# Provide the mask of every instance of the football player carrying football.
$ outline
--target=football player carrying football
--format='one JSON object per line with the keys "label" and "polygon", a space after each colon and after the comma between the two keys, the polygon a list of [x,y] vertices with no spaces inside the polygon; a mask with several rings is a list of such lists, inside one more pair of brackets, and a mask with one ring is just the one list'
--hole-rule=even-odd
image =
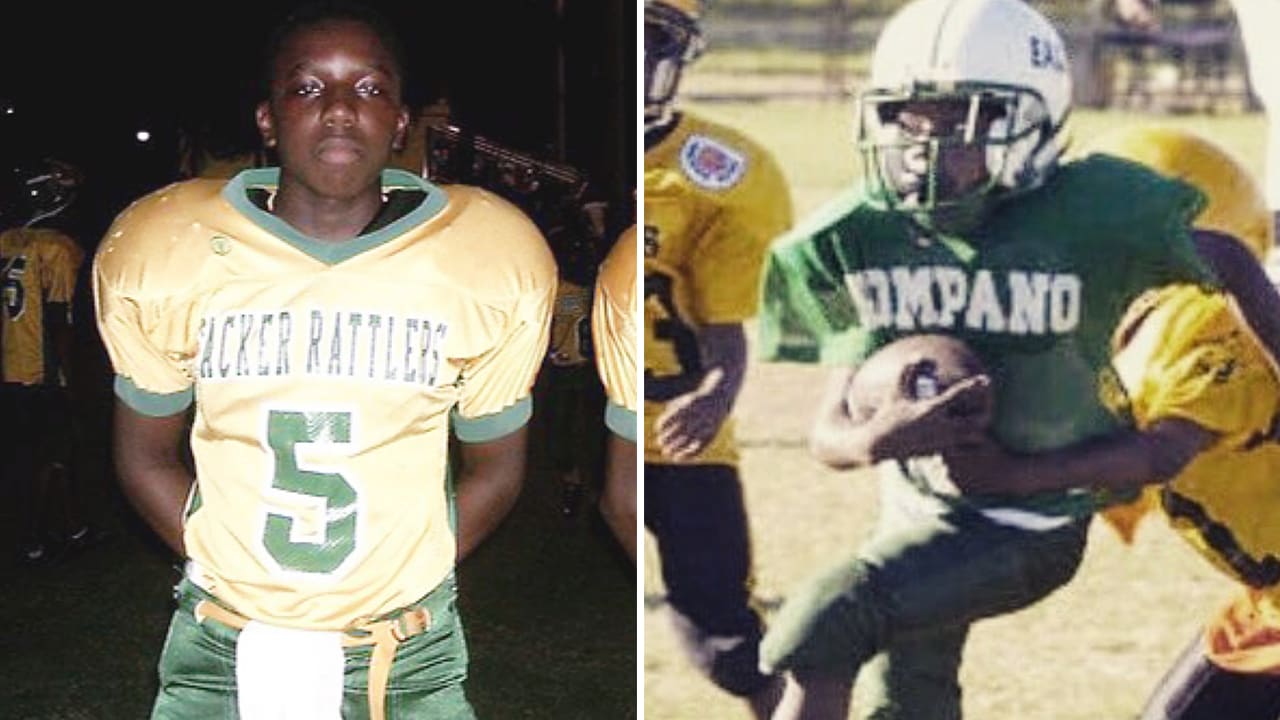
{"label": "football player carrying football", "polygon": [[769,241],[790,226],[792,213],[789,191],[776,163],[764,149],[734,130],[673,108],[681,70],[703,47],[699,0],[646,0],[644,9],[645,57],[644,268],[645,524],[657,542],[669,608],[694,661],[720,688],[747,699],[758,716],[766,716],[780,684],[756,670],[761,619],[750,606],[750,543],[730,412],[741,386],[747,360],[743,322],[757,312],[760,270]]}
{"label": "football player carrying football", "polygon": [[[1143,714],[1144,720],[1211,720],[1221,718],[1276,718],[1280,713],[1280,524],[1274,519],[1280,503],[1280,446],[1277,442],[1276,419],[1280,406],[1280,381],[1251,335],[1241,329],[1226,297],[1194,285],[1180,284],[1146,292],[1134,303],[1113,337],[1114,365],[1125,392],[1114,394],[1116,410],[1132,417],[1138,428],[1157,433],[1162,425],[1179,423],[1202,451],[1184,469],[1166,483],[1147,486],[1139,502],[1104,512],[1128,540],[1143,508],[1158,507],[1193,548],[1246,588],[1190,645],[1153,694]],[[1245,168],[1207,139],[1173,128],[1140,126],[1112,132],[1089,145],[1090,150],[1128,159],[1200,187],[1209,200],[1195,226],[1229,233],[1243,241],[1260,262],[1273,245],[1272,221],[1264,197]]]}
{"label": "football player carrying football", "polygon": [[[115,457],[126,494],[157,533],[189,562],[161,660],[155,718],[473,718],[463,687],[468,656],[455,605],[454,565],[493,529],[516,500],[523,472],[531,386],[545,349],[557,273],[545,241],[525,215],[493,194],[465,186],[437,187],[410,173],[384,169],[409,120],[401,98],[403,59],[387,21],[358,7],[332,5],[299,11],[276,30],[267,54],[269,89],[255,116],[264,143],[279,154],[280,168],[246,170],[229,181],[197,179],[164,188],[136,202],[116,219],[95,257],[95,289],[100,328],[116,372]],[[185,410],[194,403],[193,473],[181,461]],[[456,457],[449,454],[451,428],[460,441]],[[457,489],[452,499],[450,475],[455,462]]]}
{"label": "football player carrying football", "polygon": [[637,291],[637,229],[633,224],[623,232],[610,250],[597,276],[591,317],[596,366],[608,399],[605,412],[605,424],[610,431],[607,443],[605,485],[599,502],[601,514],[634,563],[636,556],[636,492],[637,350],[639,298]]}
{"label": "football player carrying football", "polygon": [[[914,0],[889,20],[876,47],[868,90],[859,99],[859,136],[868,182],[839,198],[774,247],[766,271],[761,337],[766,357],[841,364],[810,439],[816,456],[837,469],[878,464],[883,505],[874,539],[789,596],[761,645],[763,669],[787,671],[788,688],[774,718],[844,718],[853,681],[864,664],[879,656],[863,673],[871,717],[923,719],[960,717],[959,665],[970,623],[1033,604],[1073,577],[1097,500],[1091,486],[1103,478],[1162,479],[1176,474],[1197,449],[1175,433],[1151,438],[1112,415],[1099,399],[1106,384],[1111,334],[1132,300],[1145,290],[1179,281],[1227,288],[1271,350],[1279,343],[1277,297],[1247,249],[1229,236],[1189,227],[1205,200],[1196,189],[1126,161],[1099,156],[1058,164],[1071,95],[1070,71],[1059,33],[1041,14],[1019,0]],[[988,391],[982,375],[958,383],[932,398],[889,403],[862,423],[849,416],[844,393],[854,366],[877,348],[905,334],[953,333],[979,353],[997,396],[988,434],[968,415],[948,411]],[[938,492],[952,483],[962,494]]]}

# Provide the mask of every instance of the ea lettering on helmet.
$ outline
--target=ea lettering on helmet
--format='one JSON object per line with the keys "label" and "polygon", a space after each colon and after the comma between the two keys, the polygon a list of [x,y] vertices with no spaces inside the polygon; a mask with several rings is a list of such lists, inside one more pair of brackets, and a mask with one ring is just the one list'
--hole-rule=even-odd
{"label": "ea lettering on helmet", "polygon": [[1061,46],[1055,44],[1052,38],[1030,35],[1030,60],[1032,67],[1043,69],[1050,69],[1060,72],[1066,72],[1066,66],[1065,53]]}

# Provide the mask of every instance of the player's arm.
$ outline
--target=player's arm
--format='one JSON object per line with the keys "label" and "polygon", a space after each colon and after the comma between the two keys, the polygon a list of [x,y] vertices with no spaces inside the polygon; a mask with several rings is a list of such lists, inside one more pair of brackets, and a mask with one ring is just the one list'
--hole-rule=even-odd
{"label": "player's arm", "polygon": [[[849,391],[856,369],[841,369],[831,373],[810,436],[810,451],[816,459],[837,470],[868,466],[887,459],[898,459],[938,452],[955,445],[976,442],[982,435],[986,421],[971,414],[963,416],[950,411],[954,407],[974,407],[976,398],[990,397],[986,387],[990,381],[986,375],[972,377],[953,385],[935,397],[916,400],[897,397],[880,405],[874,413],[864,420],[856,418],[850,413],[848,402]],[[904,376],[913,372],[910,366],[903,369]],[[983,403],[986,413],[993,409]]]}
{"label": "player's arm", "polygon": [[1233,310],[1241,317],[1262,346],[1274,370],[1280,373],[1280,313],[1280,298],[1261,265],[1253,256],[1244,244],[1228,235],[1208,230],[1195,229],[1194,238],[1197,252],[1211,268],[1231,298]]}
{"label": "player's arm", "polygon": [[675,460],[687,459],[700,453],[713,438],[730,413],[742,386],[746,368],[747,345],[743,326],[739,323],[708,324],[698,330],[698,340],[705,372],[696,388],[671,400],[657,422],[657,440],[664,455]]}
{"label": "player's arm", "polygon": [[458,442],[461,468],[456,482],[457,538],[457,556],[459,561],[466,557],[487,537],[492,533],[512,508],[521,490],[525,466],[527,439],[527,428],[523,426],[501,437],[481,442]]}
{"label": "player's arm", "polygon": [[599,505],[602,516],[632,561],[636,562],[637,453],[637,447],[634,437],[630,439],[609,431],[606,450],[606,467],[605,482]]}
{"label": "player's arm", "polygon": [[1188,419],[1171,417],[1154,422],[1147,430],[1126,430],[1048,451],[1025,454],[1007,453],[991,440],[944,452],[952,481],[965,492],[1030,494],[1086,487],[1101,489],[1126,490],[1146,484],[1165,482],[1177,476],[1197,455],[1218,440],[1218,434]]}
{"label": "player's arm", "polygon": [[123,491],[130,502],[152,529],[180,556],[185,557],[182,528],[184,507],[194,480],[182,459],[182,448],[187,436],[185,413],[155,417],[141,414],[117,398],[114,415],[114,458]]}
{"label": "player's arm", "polygon": [[70,386],[74,389],[75,385],[73,358],[74,333],[72,328],[69,303],[65,302],[51,302],[44,305],[44,317],[49,334],[52,349],[59,368]]}

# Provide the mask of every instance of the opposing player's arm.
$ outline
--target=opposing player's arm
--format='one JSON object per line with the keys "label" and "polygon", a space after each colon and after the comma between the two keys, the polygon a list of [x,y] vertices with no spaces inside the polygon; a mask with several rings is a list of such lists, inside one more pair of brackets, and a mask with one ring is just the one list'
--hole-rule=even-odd
{"label": "opposing player's arm", "polygon": [[460,561],[471,553],[500,523],[512,508],[521,490],[524,472],[527,443],[527,428],[523,426],[515,431],[494,439],[481,442],[462,442],[458,444],[461,466],[456,485],[457,533],[457,556]]}
{"label": "opposing player's arm", "polygon": [[152,529],[180,556],[185,556],[182,528],[184,507],[195,480],[182,460],[182,449],[186,436],[185,413],[157,417],[141,414],[117,398],[114,415],[114,458],[123,491],[130,502]]}
{"label": "opposing player's arm", "polygon": [[1173,417],[1154,422],[1147,430],[1126,430],[1049,451],[1025,454],[1003,452],[993,441],[953,449],[944,453],[952,481],[965,492],[1029,494],[1086,487],[1098,489],[1128,490],[1146,484],[1164,482],[1176,477],[1197,454],[1211,446],[1219,437],[1216,433],[1190,420]]}
{"label": "opposing player's arm", "polygon": [[[898,459],[937,452],[959,444],[973,443],[984,435],[987,418],[951,412],[954,407],[974,407],[978,400],[988,396],[989,378],[985,375],[971,377],[952,385],[935,397],[914,400],[895,396],[882,403],[866,418],[855,418],[850,411],[848,399],[856,369],[841,368],[830,375],[810,436],[810,450],[815,458],[834,469],[848,469],[868,466],[887,459]],[[903,367],[904,376],[913,370],[909,367]],[[983,412],[991,412],[989,405]]]}
{"label": "opposing player's arm", "polygon": [[1233,310],[1241,317],[1264,349],[1273,369],[1280,373],[1280,304],[1280,298],[1261,265],[1253,256],[1244,244],[1228,235],[1208,230],[1195,229],[1194,238],[1197,252],[1212,269],[1231,297]]}
{"label": "opposing player's arm", "polygon": [[722,323],[706,325],[698,330],[698,342],[705,371],[699,384],[695,389],[671,400],[657,422],[657,439],[663,454],[677,460],[690,458],[698,454],[714,437],[730,413],[742,386],[746,368],[747,346],[742,323]]}

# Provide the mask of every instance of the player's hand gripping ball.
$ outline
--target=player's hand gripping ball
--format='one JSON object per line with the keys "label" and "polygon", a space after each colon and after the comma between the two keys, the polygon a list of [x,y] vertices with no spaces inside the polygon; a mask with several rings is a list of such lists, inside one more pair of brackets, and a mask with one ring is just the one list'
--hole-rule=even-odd
{"label": "player's hand gripping ball", "polygon": [[[919,334],[900,338],[879,349],[860,366],[851,381],[846,399],[850,413],[856,420],[865,420],[886,404],[901,400],[916,401],[938,397],[958,382],[974,376],[986,374],[986,369],[979,357],[966,343],[954,337],[937,334]],[[985,425],[989,422],[992,403],[991,387],[988,382],[979,392],[965,393],[946,406],[945,413],[954,418],[970,418]]]}

